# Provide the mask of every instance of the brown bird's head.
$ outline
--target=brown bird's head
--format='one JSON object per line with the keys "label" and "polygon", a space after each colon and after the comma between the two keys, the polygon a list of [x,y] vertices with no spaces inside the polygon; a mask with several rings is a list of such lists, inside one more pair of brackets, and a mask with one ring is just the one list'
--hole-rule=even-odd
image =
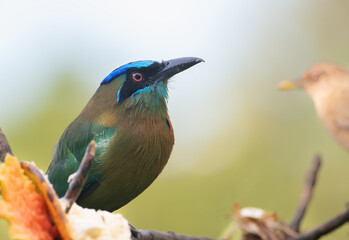
{"label": "brown bird's head", "polygon": [[349,73],[344,69],[336,65],[329,63],[324,62],[313,65],[302,77],[294,81],[285,81],[279,84],[279,89],[282,90],[296,89],[298,88],[306,90],[312,98],[316,101],[320,99],[331,97],[331,95],[336,94],[340,89],[349,87]]}
{"label": "brown bird's head", "polygon": [[309,69],[302,77],[295,81],[288,81],[282,82],[279,86],[279,90],[285,90],[298,88],[306,90],[313,100],[314,101],[316,110],[325,127],[336,140],[342,146],[349,151],[349,111],[348,113],[349,105],[349,72],[342,68],[333,64],[327,63],[318,63]]}

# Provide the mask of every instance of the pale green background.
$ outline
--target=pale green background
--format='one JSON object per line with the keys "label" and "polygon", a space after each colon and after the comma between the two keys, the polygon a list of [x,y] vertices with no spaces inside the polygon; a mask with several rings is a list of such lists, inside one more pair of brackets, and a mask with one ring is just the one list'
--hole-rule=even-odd
{"label": "pale green background", "polygon": [[[349,154],[339,147],[328,135],[317,117],[311,99],[301,91],[280,93],[276,89],[277,83],[284,79],[298,77],[315,62],[328,60],[349,68],[349,2],[344,0],[280,1],[273,0],[255,1],[159,1],[41,1],[0,1],[0,126],[6,134],[15,154],[22,160],[34,161],[45,171],[52,155],[54,145],[67,125],[79,112],[97,88],[101,80],[115,68],[130,61],[145,59],[159,60],[185,56],[200,56],[207,61],[175,77],[170,85],[169,109],[176,136],[176,144],[171,158],[163,173],[148,190],[120,211],[137,228],[159,230],[171,230],[182,234],[218,237],[230,220],[228,216],[234,202],[277,212],[284,221],[290,221],[296,207],[306,171],[315,153],[321,153],[325,159],[314,197],[302,229],[312,228],[344,210],[349,197]],[[343,239],[348,237],[349,227],[345,226],[325,239]],[[7,228],[5,222],[1,220],[0,239],[7,239]]]}

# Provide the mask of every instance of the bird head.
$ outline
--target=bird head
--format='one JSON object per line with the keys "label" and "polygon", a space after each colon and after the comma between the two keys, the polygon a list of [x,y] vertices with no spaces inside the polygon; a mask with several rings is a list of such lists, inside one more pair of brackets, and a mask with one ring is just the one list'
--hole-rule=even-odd
{"label": "bird head", "polygon": [[348,80],[348,72],[344,69],[336,65],[328,63],[318,63],[313,66],[300,78],[294,81],[284,81],[279,84],[279,89],[282,90],[299,89],[303,89],[307,91],[314,99],[322,98],[332,94],[340,89]]}
{"label": "bird head", "polygon": [[128,108],[137,106],[143,109],[159,107],[164,104],[167,98],[167,89],[168,79],[180,72],[181,72],[203,61],[201,58],[186,57],[184,58],[179,58],[160,62],[148,60],[133,62],[124,65],[116,69],[107,76],[101,83],[99,90],[102,91],[107,88],[110,96],[111,94],[111,104],[117,107],[121,107]]}

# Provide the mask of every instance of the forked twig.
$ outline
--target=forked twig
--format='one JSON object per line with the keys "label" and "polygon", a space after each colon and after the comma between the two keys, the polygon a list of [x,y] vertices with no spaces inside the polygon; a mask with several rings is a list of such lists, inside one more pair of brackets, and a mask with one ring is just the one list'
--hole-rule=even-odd
{"label": "forked twig", "polygon": [[310,168],[307,173],[306,178],[305,185],[302,191],[298,207],[292,220],[289,227],[297,232],[299,232],[300,225],[303,218],[305,214],[309,204],[312,198],[314,188],[316,183],[317,177],[321,164],[321,156],[317,154],[314,158]]}
{"label": "forked twig", "polygon": [[324,235],[325,235],[337,229],[344,224],[349,221],[349,209],[335,217],[319,226],[313,229],[302,234],[297,238],[294,240],[314,240],[318,239]]}
{"label": "forked twig", "polygon": [[[321,165],[321,158],[318,154],[314,159],[310,168],[307,174],[306,183],[301,196],[300,202],[295,215],[291,222],[290,227],[299,232],[299,227],[310,201],[312,197],[313,190],[316,183],[317,176]],[[315,228],[306,232],[301,234],[293,240],[313,240],[318,239],[323,236],[337,229],[345,223],[349,221],[349,209],[344,212],[338,215],[330,220]]]}
{"label": "forked twig", "polygon": [[65,210],[66,214],[70,209],[74,202],[75,203],[79,196],[87,179],[91,166],[93,160],[95,156],[96,144],[94,140],[92,140],[88,146],[85,152],[85,154],[78,169],[70,183],[67,191],[63,198],[66,202]]}

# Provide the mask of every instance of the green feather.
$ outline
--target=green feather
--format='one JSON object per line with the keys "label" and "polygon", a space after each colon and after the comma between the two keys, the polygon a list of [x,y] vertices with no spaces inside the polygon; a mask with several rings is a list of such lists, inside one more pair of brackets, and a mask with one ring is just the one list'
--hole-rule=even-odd
{"label": "green feather", "polygon": [[[68,187],[68,183],[67,180],[69,176],[77,170],[84,155],[86,148],[92,139],[96,141],[96,160],[100,158],[106,150],[115,132],[115,128],[109,128],[99,124],[93,124],[76,118],[68,127],[63,134],[57,146],[55,154],[47,172],[50,181],[54,186],[57,193],[61,198],[64,195]],[[91,171],[83,190],[93,183],[98,181],[99,177]],[[97,165],[97,162],[93,163]]]}

